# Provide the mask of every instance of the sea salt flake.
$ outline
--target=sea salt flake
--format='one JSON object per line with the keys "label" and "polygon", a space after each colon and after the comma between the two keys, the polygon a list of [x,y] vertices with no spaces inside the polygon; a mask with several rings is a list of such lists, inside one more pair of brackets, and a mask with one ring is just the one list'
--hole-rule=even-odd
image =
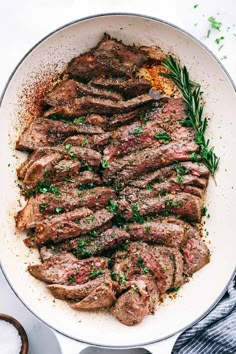
{"label": "sea salt flake", "polygon": [[8,322],[4,320],[0,320],[0,353],[3,354],[20,354],[22,343],[21,338],[18,331],[13,325]]}

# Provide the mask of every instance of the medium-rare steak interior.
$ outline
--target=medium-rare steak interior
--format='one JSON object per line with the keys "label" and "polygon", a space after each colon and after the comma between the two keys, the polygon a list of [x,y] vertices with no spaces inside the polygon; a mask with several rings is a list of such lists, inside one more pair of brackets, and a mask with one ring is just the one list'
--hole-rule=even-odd
{"label": "medium-rare steak interior", "polygon": [[[166,56],[159,48],[129,46],[105,34],[96,47],[72,59],[60,77],[42,97],[41,114],[30,122],[16,143],[16,149],[30,153],[25,162],[18,167],[17,172],[27,204],[16,215],[16,228],[27,231],[26,246],[38,249],[42,263],[27,266],[30,274],[44,282],[54,297],[67,302],[73,310],[91,310],[105,308],[113,314],[122,324],[130,326],[138,324],[149,314],[154,314],[163,294],[175,292],[210,261],[209,249],[203,238],[202,217],[204,213],[204,197],[212,167],[208,164],[209,152],[203,148],[205,127],[200,134],[193,118],[190,114],[189,100],[177,88],[169,90],[177,82],[159,74]],[[149,68],[166,84],[157,87],[152,85],[154,81],[142,74]]]}

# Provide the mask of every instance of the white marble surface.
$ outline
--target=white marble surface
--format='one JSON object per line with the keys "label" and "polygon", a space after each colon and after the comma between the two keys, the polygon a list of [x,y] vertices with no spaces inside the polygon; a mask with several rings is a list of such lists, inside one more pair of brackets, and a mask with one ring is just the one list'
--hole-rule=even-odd
{"label": "white marble surface", "polygon": [[[85,1],[77,0],[0,0],[0,49],[1,53],[0,76],[0,92],[2,91],[11,72],[25,53],[38,41],[44,36],[58,27],[69,22],[83,17],[100,13],[115,12],[129,12],[150,15],[173,23],[188,31],[204,43],[220,60],[236,83],[236,0],[178,0],[167,0],[163,1],[155,0],[89,0]],[[24,326],[28,334],[30,343],[30,354],[59,354],[60,350],[54,342],[53,335],[20,303],[8,285],[0,271],[0,312],[7,313],[17,318]],[[208,17],[212,16],[222,23],[221,32],[212,29],[209,39],[206,37],[209,26]],[[66,339],[66,354],[77,354],[75,343]],[[223,46],[219,51],[220,45],[215,44],[215,39],[221,36],[225,37],[222,41]],[[141,353],[137,350],[132,350],[133,354]],[[91,352],[98,353],[97,349]]]}

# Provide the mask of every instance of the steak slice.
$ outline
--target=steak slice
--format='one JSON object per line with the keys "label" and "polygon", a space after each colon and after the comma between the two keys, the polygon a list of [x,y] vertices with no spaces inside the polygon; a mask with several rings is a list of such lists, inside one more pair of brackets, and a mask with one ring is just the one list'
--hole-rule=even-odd
{"label": "steak slice", "polygon": [[82,300],[78,302],[71,303],[70,305],[72,308],[77,310],[82,309],[87,310],[103,308],[112,306],[113,304],[116,300],[115,294],[113,289],[112,280],[109,278],[105,278],[104,282],[93,290]]}
{"label": "steak slice", "polygon": [[70,137],[65,140],[64,145],[72,144],[74,146],[85,146],[88,148],[94,149],[98,149],[102,150],[105,146],[109,144],[112,138],[112,134],[111,132],[107,132],[105,133],[92,136],[78,135]]}
{"label": "steak slice", "polygon": [[130,236],[125,230],[115,227],[108,229],[101,233],[99,232],[91,232],[87,236],[81,237],[59,244],[57,250],[62,251],[73,250],[73,252],[77,258],[83,258],[87,256],[98,255],[102,254],[105,251],[116,248],[118,246],[123,244],[130,239]]}
{"label": "steak slice", "polygon": [[80,134],[99,134],[104,133],[103,129],[98,126],[90,124],[82,124],[76,123],[72,124],[64,123],[58,120],[54,120],[41,117],[35,118],[20,136],[16,144],[16,148],[23,151],[26,150],[35,150],[41,147],[46,146],[50,146],[57,145],[61,143],[69,136]]}
{"label": "steak slice", "polygon": [[150,95],[144,94],[131,99],[126,101],[119,101],[115,102],[109,99],[105,99],[89,96],[85,96],[80,98],[76,98],[70,101],[65,105],[57,105],[59,106],[49,108],[44,114],[45,117],[48,117],[52,115],[57,115],[62,116],[66,118],[74,118],[86,114],[90,113],[103,114],[112,114],[123,113],[128,112],[138,107],[148,103],[152,103],[153,99]]}
{"label": "steak slice", "polygon": [[109,129],[112,130],[124,124],[129,123],[135,119],[136,117],[144,112],[144,108],[148,108],[144,106],[144,107],[133,110],[127,113],[115,114],[110,118],[107,124]]}
{"label": "steak slice", "polygon": [[166,132],[153,122],[149,122],[144,126],[141,121],[136,121],[129,125],[125,125],[117,129],[114,133],[112,142],[105,148],[104,152],[104,156],[107,161],[111,161],[114,157],[118,157],[129,154],[136,151],[141,150],[152,145],[158,146],[161,144],[155,138],[156,135],[165,133]]}
{"label": "steak slice", "polygon": [[52,284],[47,286],[55,298],[63,300],[70,299],[74,300],[78,299],[82,299],[89,295],[89,294],[99,286],[104,283],[105,279],[109,277],[111,277],[110,276],[109,272],[105,270],[100,276],[98,276],[94,279],[88,281],[88,282],[81,284],[76,285],[72,285]]}
{"label": "steak slice", "polygon": [[149,119],[154,120],[159,124],[159,126],[170,134],[174,133],[176,130],[182,127],[183,123],[186,118],[186,106],[184,101],[181,97],[177,99],[171,98],[164,106],[162,109],[154,111],[150,114]]}
{"label": "steak slice", "polygon": [[81,218],[87,217],[95,214],[89,209],[85,207],[79,209],[75,209],[69,212],[57,215],[52,215],[45,218],[40,222],[40,220],[36,225],[34,235],[34,240],[37,245],[43,244],[49,240],[57,240],[57,237],[73,237],[73,231],[75,234],[80,233],[80,229],[78,223]]}
{"label": "steak slice", "polygon": [[42,264],[28,266],[28,270],[34,277],[47,283],[64,284],[69,285],[82,284],[88,281],[91,273],[93,274],[100,269],[103,270],[107,268],[108,259],[104,258],[91,258],[83,260],[77,260],[77,258],[71,254],[64,253],[66,254],[59,254],[47,260]]}
{"label": "steak slice", "polygon": [[[121,184],[127,183],[127,181],[150,171],[151,170],[163,167],[171,164],[176,161],[186,161],[190,160],[190,154],[197,151],[198,145],[194,142],[183,142],[177,143],[173,142],[159,147],[151,147],[139,152],[131,154],[126,157],[113,161],[105,172],[104,174],[104,178],[109,181],[115,179],[116,183]],[[119,175],[116,174],[119,172]]]}
{"label": "steak slice", "polygon": [[[95,150],[84,147],[74,146],[70,145],[54,147],[45,147],[37,149],[34,153],[30,155],[26,161],[17,169],[18,177],[23,178],[31,172],[32,168],[35,164],[36,168],[36,174],[37,172],[37,166],[40,165],[44,169],[43,174],[44,179],[46,179],[48,173],[45,176],[44,174],[45,170],[51,170],[53,165],[55,169],[56,164],[59,160],[66,159],[75,161],[78,160],[85,166],[89,166],[95,169],[100,165],[101,161],[101,154]],[[46,165],[49,164],[49,166]]]}
{"label": "steak slice", "polygon": [[156,281],[157,287],[160,293],[165,293],[168,289],[172,288],[174,283],[175,269],[173,258],[172,254],[169,248],[164,246],[152,246],[151,248],[151,252],[156,261],[159,266],[159,275],[156,279]]}
{"label": "steak slice", "polygon": [[96,87],[104,88],[113,90],[114,91],[121,93],[125,98],[130,98],[138,96],[147,93],[151,88],[151,83],[143,79],[137,79],[133,78],[129,79],[119,78],[112,78],[106,79],[102,78],[98,78],[90,81],[90,84]]}
{"label": "steak slice", "polygon": [[44,99],[44,103],[51,106],[57,106],[55,105],[65,104],[70,100],[74,98],[78,97],[78,83],[75,81],[70,79],[70,80],[61,81],[54,86],[50,92],[45,95]]}
{"label": "steak slice", "polygon": [[73,76],[80,78],[82,80],[90,80],[98,77],[115,76],[126,76],[131,77],[135,69],[145,63],[148,58],[146,54],[134,47],[127,46],[115,39],[113,39],[106,33],[103,38],[95,48],[84,54],[71,60],[71,61],[68,65],[67,72]]}
{"label": "steak slice", "polygon": [[[25,184],[31,187],[35,186],[39,180],[44,180],[45,174],[46,176],[46,171],[53,171],[54,169],[55,164],[58,163],[61,158],[61,154],[55,151],[56,152],[48,152],[42,157],[38,159],[31,163],[31,161],[30,161],[27,169],[26,163],[25,165],[20,167],[19,172],[22,176],[22,167],[25,172],[24,179],[25,180],[23,180]],[[78,167],[79,169],[80,167],[80,162]]]}
{"label": "steak slice", "polygon": [[63,181],[66,179],[70,179],[75,178],[79,175],[81,164],[78,160],[75,161],[63,159],[57,162],[55,160],[47,164],[47,160],[55,154],[51,153],[47,157],[39,159],[32,164],[26,172],[23,182],[30,187],[35,187],[39,181],[46,181],[52,183]]}
{"label": "steak slice", "polygon": [[109,90],[93,87],[89,85],[85,84],[70,79],[58,83],[45,97],[44,102],[49,105],[52,106],[62,105],[65,104],[72,99],[77,98],[80,94],[85,95],[97,96],[111,99],[117,101],[122,99],[122,96],[120,94],[109,91]]}
{"label": "steak slice", "polygon": [[116,195],[113,189],[105,187],[97,187],[88,190],[80,191],[76,188],[71,189],[66,192],[61,191],[59,196],[49,193],[37,195],[29,199],[26,205],[22,210],[18,212],[16,220],[16,225],[19,230],[23,230],[26,228],[30,228],[35,227],[38,222],[44,219],[45,214],[55,214],[68,211],[85,206],[93,210],[97,210],[103,208],[111,199],[115,199]]}
{"label": "steak slice", "polygon": [[196,272],[206,265],[210,260],[209,250],[206,244],[203,240],[196,238],[190,238],[183,249],[184,263],[184,273],[189,276],[190,276],[195,272]]}
{"label": "steak slice", "polygon": [[120,296],[113,307],[110,310],[113,316],[114,316],[123,324],[128,326],[132,326],[141,323],[144,318],[149,312],[149,304],[148,297],[143,297],[140,293],[130,289]]}
{"label": "steak slice", "polygon": [[95,87],[89,84],[85,84],[80,82],[78,82],[77,85],[79,93],[83,94],[84,95],[88,95],[96,97],[106,98],[114,101],[118,101],[122,100],[122,95],[118,94],[120,93],[112,92],[112,91],[101,88]]}
{"label": "steak slice", "polygon": [[168,194],[164,196],[157,198],[153,198],[142,200],[137,203],[132,205],[126,201],[120,201],[120,207],[121,211],[125,207],[124,215],[127,220],[148,215],[162,214],[165,210],[186,219],[199,222],[201,219],[201,212],[203,205],[203,200],[193,195],[186,193],[179,193],[176,195],[172,194]]}
{"label": "steak slice", "polygon": [[177,288],[186,283],[186,279],[184,276],[184,264],[183,257],[180,251],[176,249],[172,248],[171,249],[171,253],[172,253],[175,271],[173,285],[174,288]]}
{"label": "steak slice", "polygon": [[87,216],[83,215],[81,217],[78,210],[78,217],[75,211],[67,213],[62,214],[61,217],[55,217],[46,222],[37,224],[36,227],[35,238],[35,242],[37,245],[41,245],[50,240],[55,243],[88,233],[98,229],[109,222],[113,218],[113,214],[109,212],[105,209],[101,209],[94,213],[89,210],[86,214]]}
{"label": "steak slice", "polygon": [[171,247],[175,247],[179,248],[185,243],[187,238],[187,234],[185,229],[183,225],[179,225],[174,223],[170,223],[164,219],[162,220],[158,220],[149,222],[145,222],[145,223],[141,225],[138,223],[133,223],[128,225],[128,230],[130,237],[132,241],[138,241],[149,242],[163,245]]}
{"label": "steak slice", "polygon": [[178,169],[182,172],[181,177],[182,175],[183,181],[188,175],[188,178],[195,178],[196,182],[198,179],[196,178],[202,178],[201,183],[207,184],[206,180],[209,176],[209,172],[208,168],[204,165],[200,163],[196,163],[189,161],[185,162],[182,162],[158,169],[158,170],[139,176],[139,178],[135,180],[130,180],[128,184],[135,187],[142,188],[148,188],[148,186],[152,186],[153,184],[162,183],[167,179],[171,177],[175,178],[176,182],[178,181],[177,173]]}

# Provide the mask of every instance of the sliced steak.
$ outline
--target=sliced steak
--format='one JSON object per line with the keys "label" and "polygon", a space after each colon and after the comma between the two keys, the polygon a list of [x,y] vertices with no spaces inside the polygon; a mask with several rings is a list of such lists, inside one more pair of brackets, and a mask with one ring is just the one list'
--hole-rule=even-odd
{"label": "sliced steak", "polygon": [[[75,209],[69,212],[57,215],[52,215],[43,219],[40,223],[40,220],[36,225],[34,235],[35,243],[39,245],[44,243],[49,240],[56,240],[58,236],[59,238],[62,237],[66,238],[69,237],[73,237],[73,235],[81,232],[79,226],[77,225],[81,218],[84,218],[94,214],[92,210],[85,208]],[[74,228],[71,227],[74,226]]]}
{"label": "sliced steak", "polygon": [[159,141],[154,137],[166,132],[153,122],[149,122],[144,126],[141,121],[136,121],[129,125],[125,125],[117,129],[114,133],[112,142],[108,145],[104,151],[104,156],[108,162],[115,158],[113,157],[118,157],[129,154],[153,145],[157,146],[161,145]]}
{"label": "sliced steak", "polygon": [[91,273],[93,274],[100,269],[103,270],[107,268],[108,259],[104,258],[92,258],[84,260],[77,260],[77,258],[71,254],[64,253],[66,254],[60,254],[47,260],[43,264],[35,265],[28,266],[28,270],[30,274],[39,279],[47,283],[64,284],[69,285],[82,284],[88,281]]}
{"label": "sliced steak", "polygon": [[77,160],[75,161],[63,159],[57,162],[55,160],[50,163],[46,163],[47,159],[51,156],[56,155],[51,153],[46,157],[36,161],[30,166],[26,173],[23,181],[27,186],[31,187],[35,187],[39,181],[45,181],[51,183],[59,182],[64,180],[78,177],[80,171],[81,163]]}
{"label": "sliced steak", "polygon": [[129,185],[134,186],[140,188],[145,188],[154,184],[161,183],[173,176],[177,183],[178,180],[177,171],[181,171],[181,175],[183,180],[187,177],[197,181],[199,180],[196,178],[202,178],[201,183],[207,184],[206,180],[209,176],[209,171],[206,166],[200,163],[196,163],[190,161],[182,162],[158,169],[158,170],[145,174],[136,179],[129,181]]}
{"label": "sliced steak", "polygon": [[[126,157],[121,158],[116,160],[110,164],[108,169],[104,172],[104,178],[107,180],[114,180],[115,178],[116,183],[122,184],[127,183],[127,181],[150,171],[151,170],[163,167],[169,165],[175,161],[186,161],[190,160],[190,154],[197,151],[198,145],[194,142],[182,142],[178,143],[171,143],[158,147],[154,147],[148,148],[143,151],[131,154]],[[116,174],[119,172],[119,175]]]}
{"label": "sliced steak", "polygon": [[150,90],[151,86],[150,82],[147,81],[143,79],[139,79],[131,78],[133,79],[112,78],[106,79],[102,78],[98,78],[90,81],[90,84],[96,87],[104,88],[113,90],[114,91],[121,93],[125,98],[130,98],[135,97],[139,95],[147,93]]}
{"label": "sliced steak", "polygon": [[69,136],[80,134],[99,134],[104,133],[103,129],[99,126],[94,125],[90,124],[84,124],[76,123],[72,124],[64,123],[58,120],[54,120],[45,118],[38,117],[40,118],[35,118],[20,136],[16,144],[16,148],[19,150],[35,150],[41,147],[46,146],[50,146],[57,145],[61,143]]}
{"label": "sliced steak", "polygon": [[65,105],[61,105],[54,107],[48,109],[44,114],[45,117],[49,117],[51,115],[55,115],[62,116],[69,119],[90,113],[103,114],[112,114],[123,113],[128,112],[138,107],[148,103],[152,103],[153,99],[150,95],[144,94],[131,99],[126,101],[118,101],[116,102],[109,99],[96,98],[91,96],[85,96],[80,98],[76,98],[70,101]]}
{"label": "sliced steak", "polygon": [[116,129],[115,128],[131,122],[132,121],[138,116],[144,112],[144,108],[148,108],[144,106],[144,107],[133,110],[127,113],[114,114],[109,120],[107,125],[110,130]]}
{"label": "sliced steak", "polygon": [[131,77],[135,69],[145,63],[148,58],[146,54],[134,47],[127,46],[106,34],[97,46],[89,52],[73,59],[69,64],[67,70],[68,73],[83,80],[90,80],[99,77],[114,76],[126,76]]}
{"label": "sliced steak", "polygon": [[[60,153],[56,152],[49,152],[47,153],[42,157],[38,159],[32,163],[30,162],[28,169],[25,164],[23,170],[25,170],[26,171],[24,177],[24,182],[27,186],[32,187],[36,185],[38,181],[43,180],[44,180],[47,173],[47,171],[53,171],[55,166],[55,164],[59,163],[60,159],[62,158]],[[22,173],[22,166],[19,171]],[[80,162],[78,168],[80,169]]]}
{"label": "sliced steak", "polygon": [[116,299],[112,284],[112,280],[108,278],[104,279],[104,283],[100,285],[93,290],[82,300],[78,302],[71,303],[70,306],[74,309],[82,309],[87,310],[103,308],[112,306]]}
{"label": "sliced steak", "polygon": [[138,216],[144,216],[149,215],[162,214],[165,210],[188,220],[193,221],[199,222],[201,219],[201,212],[203,205],[203,200],[193,195],[186,193],[179,193],[176,195],[172,194],[168,194],[164,196],[157,198],[153,198],[142,200],[135,204],[131,204],[127,202],[121,202],[121,210],[125,207],[124,215],[126,219],[134,219]]}
{"label": "sliced steak", "polygon": [[149,302],[148,297],[143,297],[140,293],[130,289],[120,296],[111,310],[112,315],[116,317],[121,323],[128,326],[132,326],[141,323],[144,318],[149,312]]}
{"label": "sliced steak", "polygon": [[[28,176],[27,180],[28,180],[32,170],[33,174],[33,178],[35,173],[41,177],[37,179],[46,179],[51,169],[55,167],[59,160],[65,159],[74,161],[79,160],[83,166],[89,166],[95,169],[97,169],[101,162],[101,154],[95,150],[84,147],[74,146],[70,145],[54,147],[45,147],[37,149],[34,153],[30,155],[26,161],[19,167],[17,172],[19,177],[23,178],[27,175]],[[47,171],[46,175],[45,173],[46,169]],[[41,170],[42,168],[42,174]]]}
{"label": "sliced steak", "polygon": [[156,282],[158,289],[160,293],[165,293],[168,289],[172,288],[174,283],[175,269],[173,258],[172,254],[169,248],[164,246],[152,246],[151,249],[152,256],[154,257],[156,261],[159,266],[159,274],[157,278],[156,277]]}
{"label": "sliced steak", "polygon": [[35,227],[38,222],[44,219],[45,214],[55,214],[68,211],[85,206],[93,210],[97,210],[103,208],[111,199],[115,199],[116,197],[114,190],[110,188],[104,187],[96,187],[89,190],[80,191],[76,188],[71,189],[66,192],[61,191],[59,196],[54,195],[49,193],[43,194],[38,195],[29,199],[26,205],[22,210],[18,212],[16,220],[16,225],[19,230],[23,230],[26,228],[30,228]]}
{"label": "sliced steak", "polygon": [[73,251],[77,258],[83,258],[87,256],[98,255],[102,254],[105,251],[116,248],[118,246],[123,244],[130,239],[130,236],[125,230],[115,227],[107,230],[101,233],[99,232],[92,232],[84,237],[80,237],[58,245],[58,251],[74,250]]}
{"label": "sliced steak", "polygon": [[183,249],[184,263],[185,261],[184,268],[184,273],[189,276],[190,276],[195,272],[196,272],[206,265],[210,261],[210,257],[209,250],[205,242],[201,239],[194,238],[190,238]]}
{"label": "sliced steak", "polygon": [[72,144],[74,146],[85,146],[88,148],[96,149],[101,150],[107,145],[109,144],[112,139],[112,133],[110,132],[106,132],[106,133],[94,135],[92,136],[78,135],[70,137],[65,140],[64,145]]}
{"label": "sliced steak", "polygon": [[156,121],[159,125],[159,126],[170,134],[174,133],[177,129],[181,128],[186,117],[186,106],[183,99],[182,98],[180,99],[171,99],[166,103],[162,109],[158,110],[152,112],[149,118]]}
{"label": "sliced steak", "polygon": [[72,189],[78,186],[79,190],[92,188],[102,184],[101,178],[95,172],[89,171],[85,170],[87,171],[84,171],[80,172],[79,176],[77,176],[72,179],[67,179],[63,182],[58,182],[52,186],[58,186],[59,188],[59,192],[68,192]]}
{"label": "sliced steak", "polygon": [[98,229],[109,222],[113,218],[113,214],[109,212],[105,209],[101,209],[94,213],[88,212],[86,217],[82,216],[76,214],[75,211],[67,213],[62,214],[61,217],[55,217],[43,223],[37,223],[36,228],[34,240],[37,245],[41,245],[50,240],[56,243],[65,240],[81,235],[91,232]]}
{"label": "sliced steak", "polygon": [[78,84],[76,81],[72,80],[66,80],[60,82],[56,84],[50,92],[45,95],[44,99],[44,103],[51,106],[57,106],[55,105],[65,104],[70,100],[74,98],[78,97]]}
{"label": "sliced steak", "polygon": [[122,100],[122,95],[121,95],[118,93],[112,92],[112,91],[101,88],[95,87],[89,84],[84,84],[80,82],[78,82],[77,85],[79,93],[83,94],[84,95],[88,95],[96,97],[106,98],[114,101],[118,101]]}
{"label": "sliced steak", "polygon": [[70,285],[52,284],[47,286],[47,287],[51,292],[55,298],[63,300],[70,299],[74,300],[78,299],[82,299],[89,295],[89,294],[99,286],[104,283],[105,279],[110,276],[109,272],[105,270],[104,273],[94,279],[82,284],[74,285]]}
{"label": "sliced steak", "polygon": [[133,223],[128,225],[128,231],[130,235],[131,240],[136,241],[141,241],[151,243],[161,244],[167,246],[180,248],[186,241],[187,237],[186,231],[183,225],[180,225],[168,222],[165,219],[148,222],[146,222],[141,225],[138,223]]}

